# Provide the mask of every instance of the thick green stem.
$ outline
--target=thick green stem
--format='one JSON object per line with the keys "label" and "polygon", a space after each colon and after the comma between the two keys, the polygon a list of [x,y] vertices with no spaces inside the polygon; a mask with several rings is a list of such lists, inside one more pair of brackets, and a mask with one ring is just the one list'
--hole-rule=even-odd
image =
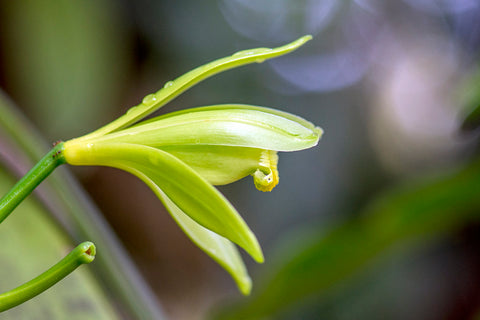
{"label": "thick green stem", "polygon": [[78,246],[65,257],[52,267],[37,277],[26,283],[10,291],[0,294],[0,312],[10,309],[34,297],[43,292],[64,278],[75,270],[80,265],[89,263],[93,261],[95,256],[96,250],[94,244],[90,242],[84,242]]}
{"label": "thick green stem", "polygon": [[63,142],[59,143],[36,164],[1,200],[0,198],[0,223],[8,217],[8,216],[18,205],[22,201],[57,167],[65,162],[62,152],[63,152]]}

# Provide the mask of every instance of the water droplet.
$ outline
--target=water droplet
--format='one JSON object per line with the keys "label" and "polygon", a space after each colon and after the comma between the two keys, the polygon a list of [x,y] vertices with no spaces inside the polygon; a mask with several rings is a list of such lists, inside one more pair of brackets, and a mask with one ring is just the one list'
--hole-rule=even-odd
{"label": "water droplet", "polygon": [[249,55],[254,51],[252,50],[242,50],[244,51],[240,51],[233,54],[232,56],[245,56]]}
{"label": "water droplet", "polygon": [[270,48],[256,48],[258,49],[253,49],[240,51],[233,54],[233,56],[250,56],[260,54],[264,54],[269,52],[273,50]]}
{"label": "water droplet", "polygon": [[138,108],[135,106],[133,107],[131,107],[131,108],[127,110],[126,114],[128,114],[136,110]]}
{"label": "water droplet", "polygon": [[146,96],[145,96],[142,101],[143,104],[147,105],[151,105],[156,102],[157,99],[155,94],[150,94]]}
{"label": "water droplet", "polygon": [[266,60],[264,59],[257,59],[256,62],[258,63],[262,63]]}
{"label": "water droplet", "polygon": [[270,52],[271,51],[273,50],[270,48],[259,48],[254,50],[255,52],[255,54],[266,53]]}
{"label": "water droplet", "polygon": [[167,88],[172,86],[173,84],[174,86],[174,81],[169,81],[165,83],[164,88]]}

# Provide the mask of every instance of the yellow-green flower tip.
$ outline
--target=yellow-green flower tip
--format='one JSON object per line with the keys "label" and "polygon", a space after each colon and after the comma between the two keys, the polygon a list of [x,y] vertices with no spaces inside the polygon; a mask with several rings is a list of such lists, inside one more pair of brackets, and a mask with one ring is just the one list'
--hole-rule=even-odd
{"label": "yellow-green flower tip", "polygon": [[252,281],[250,277],[248,276],[243,277],[243,278],[236,281],[238,287],[241,293],[246,296],[250,295],[252,287]]}
{"label": "yellow-green flower tip", "polygon": [[254,179],[254,183],[257,189],[264,192],[269,192],[277,185],[279,181],[279,177],[277,167],[278,157],[277,152],[270,150],[263,150],[262,154],[260,159],[259,168],[252,174]]}

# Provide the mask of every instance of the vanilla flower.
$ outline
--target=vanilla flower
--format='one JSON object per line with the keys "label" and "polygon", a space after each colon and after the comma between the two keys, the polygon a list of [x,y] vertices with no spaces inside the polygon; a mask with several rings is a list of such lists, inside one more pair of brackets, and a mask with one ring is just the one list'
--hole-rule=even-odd
{"label": "vanilla flower", "polygon": [[217,60],[193,70],[173,81],[169,82],[159,91],[144,98],[141,104],[132,108],[123,116],[91,134],[65,142],[62,153],[67,163],[74,165],[94,165],[114,167],[132,173],[145,182],[163,203],[177,223],[192,240],[231,274],[244,294],[249,294],[251,287],[251,282],[239,253],[232,242],[240,246],[258,262],[263,262],[264,258],[256,237],[229,201],[213,186],[231,183],[251,174],[257,189],[264,191],[271,191],[278,182],[277,152],[302,150],[316,145],[322,133],[321,129],[307,121],[291,114],[263,107],[231,104],[194,108],[171,113],[138,123],[137,122],[159,108],[185,90],[209,76],[228,69],[253,62],[260,62],[289,52],[304,44],[312,37],[306,36],[287,45],[274,49],[263,48],[241,51],[229,57]]}

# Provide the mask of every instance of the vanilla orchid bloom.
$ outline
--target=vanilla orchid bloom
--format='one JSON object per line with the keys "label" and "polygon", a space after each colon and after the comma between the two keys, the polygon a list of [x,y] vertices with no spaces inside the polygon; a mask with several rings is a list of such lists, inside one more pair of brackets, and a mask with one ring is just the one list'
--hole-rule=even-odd
{"label": "vanilla orchid bloom", "polygon": [[195,108],[171,113],[138,123],[137,122],[198,82],[216,73],[235,67],[279,56],[294,50],[309,40],[311,36],[305,36],[287,45],[274,49],[262,48],[243,51],[200,67],[168,83],[159,91],[144,98],[141,104],[132,108],[123,116],[102,128],[85,136],[65,142],[63,155],[67,163],[74,165],[94,165],[114,167],[132,173],[145,182],[163,203],[177,223],[192,240],[232,275],[242,293],[247,294],[251,291],[251,281],[238,251],[232,242],[241,247],[260,263],[264,260],[262,251],[254,234],[228,200],[213,186],[231,183],[249,175],[253,177],[255,186],[261,191],[271,191],[278,182],[277,152],[302,150],[316,145],[322,133],[321,129],[301,118],[284,112],[262,107],[229,104]]}

